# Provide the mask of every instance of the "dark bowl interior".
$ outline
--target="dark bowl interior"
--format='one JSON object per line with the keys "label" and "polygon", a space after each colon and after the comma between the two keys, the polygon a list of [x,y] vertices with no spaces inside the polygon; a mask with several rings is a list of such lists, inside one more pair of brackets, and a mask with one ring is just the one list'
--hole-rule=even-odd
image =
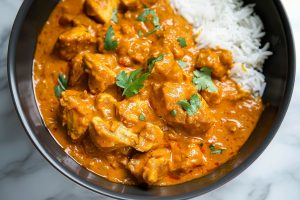
{"label": "dark bowl interior", "polygon": [[12,32],[10,40],[8,62],[8,74],[12,93],[15,105],[21,120],[29,136],[37,148],[48,161],[63,174],[79,184],[99,193],[113,197],[123,199],[164,199],[185,199],[200,195],[212,190],[220,186],[235,177],[251,164],[263,151],[273,138],[283,119],[290,100],[293,88],[295,72],[295,55],[292,36],[287,17],[279,0],[246,0],[246,3],[256,3],[255,11],[261,16],[265,26],[266,34],[264,41],[269,41],[274,55],[268,59],[265,64],[264,73],[266,77],[267,87],[263,97],[265,104],[268,105],[262,115],[256,128],[249,139],[236,156],[228,162],[207,176],[182,184],[173,186],[144,188],[113,183],[96,175],[82,167],[66,154],[63,150],[56,142],[45,127],[36,104],[32,82],[32,69],[36,40],[40,30],[58,1],[59,0],[25,0],[17,16]]}

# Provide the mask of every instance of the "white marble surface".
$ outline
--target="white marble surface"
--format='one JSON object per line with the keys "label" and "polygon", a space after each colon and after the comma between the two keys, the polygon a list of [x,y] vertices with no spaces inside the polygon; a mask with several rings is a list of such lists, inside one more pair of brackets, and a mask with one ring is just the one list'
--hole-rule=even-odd
{"label": "white marble surface", "polygon": [[[27,137],[18,119],[15,111],[13,107],[8,87],[6,72],[6,55],[8,39],[13,21],[17,11],[23,0],[0,0],[0,108],[0,200],[63,200],[67,199],[80,200],[109,199],[93,193],[77,185],[63,176],[51,166],[44,159],[36,150]],[[222,187],[203,196],[195,199],[204,200],[241,200],[245,199],[254,200],[296,200],[300,199],[300,127],[299,119],[300,111],[300,76],[298,72],[296,79],[296,83],[294,93],[289,110],[285,119],[275,138],[265,152],[249,168],[236,178]],[[296,47],[300,49],[300,7],[299,0],[282,0],[285,6],[291,21],[296,42]],[[298,64],[300,56],[300,50],[298,54]]]}

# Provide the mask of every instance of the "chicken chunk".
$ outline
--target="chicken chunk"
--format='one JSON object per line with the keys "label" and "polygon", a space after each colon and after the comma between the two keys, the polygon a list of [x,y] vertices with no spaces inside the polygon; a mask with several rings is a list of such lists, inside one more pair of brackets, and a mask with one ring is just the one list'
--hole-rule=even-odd
{"label": "chicken chunk", "polygon": [[247,97],[249,94],[246,92],[241,91],[240,88],[236,82],[228,78],[229,79],[225,79],[219,82],[217,86],[220,88],[221,94],[220,94],[222,99],[228,99],[226,100],[236,101],[244,97]]}
{"label": "chicken chunk", "polygon": [[146,7],[144,6],[150,7],[155,4],[158,0],[121,0],[121,1],[123,4],[124,5],[129,9],[134,10],[136,9]]}
{"label": "chicken chunk", "polygon": [[82,53],[77,54],[71,61],[69,65],[70,67],[69,83],[67,83],[71,86],[74,86],[80,84],[86,75],[85,71],[84,73],[84,69],[83,60],[84,52],[80,52]]}
{"label": "chicken chunk", "polygon": [[[121,38],[118,47],[118,53],[120,57],[119,62],[119,63],[126,66],[129,66],[133,63],[145,64],[148,58],[152,41],[144,37],[142,38],[136,37],[132,37],[131,34],[129,38],[125,36]],[[128,60],[130,61],[124,62],[124,61]]]}
{"label": "chicken chunk", "polygon": [[59,24],[62,26],[72,26],[73,24],[73,22],[74,16],[68,13],[64,13],[64,15],[63,13],[59,19]]}
{"label": "chicken chunk", "polygon": [[232,57],[231,52],[221,49],[200,49],[198,58],[197,62],[197,66],[201,68],[202,67],[208,67],[212,69],[212,75],[217,78],[221,78],[225,76],[226,75],[228,70],[230,70],[233,64],[233,60]]}
{"label": "chicken chunk", "polygon": [[69,27],[76,26],[82,26],[94,29],[100,25],[95,22],[95,21],[84,14],[74,15],[69,14],[67,13],[63,13],[59,20],[59,24],[62,26],[71,26]]}
{"label": "chicken chunk", "polygon": [[121,1],[127,8],[132,9],[137,8],[139,4],[139,0],[121,0]]}
{"label": "chicken chunk", "polygon": [[220,93],[222,93],[220,89],[217,90],[219,91],[214,92],[210,92],[206,90],[201,91],[201,94],[202,96],[209,105],[215,105],[220,104],[222,99],[222,94]]}
{"label": "chicken chunk", "polygon": [[205,100],[208,104],[209,105],[215,105],[220,104],[222,100],[222,96],[223,90],[222,85],[220,81],[214,81],[214,82],[218,88],[218,90],[214,92],[209,91],[206,89],[201,91],[201,95]]}
{"label": "chicken chunk", "polygon": [[63,33],[59,36],[57,41],[56,44],[56,49],[58,53],[61,58],[66,60],[70,60],[75,56],[82,51],[89,50],[94,51],[96,48],[96,39],[86,28],[82,26],[78,26],[71,29]]}
{"label": "chicken chunk", "polygon": [[116,105],[117,101],[114,97],[109,94],[105,93],[101,93],[97,95],[95,102],[95,106],[101,118],[105,119],[106,120],[111,120],[115,118],[116,109]]}
{"label": "chicken chunk", "polygon": [[199,146],[199,144],[193,143],[186,143],[181,141],[179,142],[172,141],[170,144],[171,148],[172,156],[172,161],[170,164],[170,171],[172,171],[176,173],[187,172],[192,169],[199,166],[203,165],[206,163],[206,159],[201,150]]}
{"label": "chicken chunk", "polygon": [[[192,84],[176,83],[167,82],[162,84],[153,84],[153,95],[151,95],[151,104],[157,114],[165,119],[168,124],[177,128],[183,129],[187,129],[192,134],[200,134],[206,132],[210,128],[213,123],[214,119],[210,109],[207,104],[197,92],[196,88]],[[193,94],[197,94],[197,95],[201,102],[201,106],[194,115],[188,115],[186,111],[178,104],[179,101],[184,100],[189,100]],[[172,116],[171,113],[173,110],[176,112],[176,116]]]}
{"label": "chicken chunk", "polygon": [[117,121],[106,121],[101,118],[97,116],[93,118],[89,128],[90,137],[94,144],[100,149],[110,151],[130,147],[136,149],[137,151],[144,152],[149,151],[159,146],[163,141],[163,133],[161,129],[157,126],[150,123],[146,124],[140,133],[136,133],[131,129],[126,127],[121,123]]}
{"label": "chicken chunk", "polygon": [[91,93],[96,94],[104,91],[110,86],[114,84],[115,84],[115,80],[116,74],[111,68],[112,68],[118,65],[117,64],[115,56],[108,54],[92,54],[88,53],[90,54],[85,54],[83,61],[85,65],[85,70],[89,75],[88,85]]}
{"label": "chicken chunk", "polygon": [[67,127],[67,132],[69,136],[70,136],[72,140],[77,140],[81,138],[85,135],[86,131],[93,116],[94,110],[94,98],[85,91],[86,92],[81,92],[73,90],[66,90],[66,91],[62,93],[62,98],[60,99],[60,103],[63,109],[63,125]]}
{"label": "chicken chunk", "polygon": [[218,91],[216,92],[210,92],[206,90],[201,91],[201,94],[202,96],[208,104],[213,106],[214,105],[220,104],[223,100],[226,100],[235,101],[247,96],[249,94],[246,92],[241,92],[238,85],[232,80],[228,78],[225,78],[221,80],[223,81],[215,81],[216,86],[218,87]]}
{"label": "chicken chunk", "polygon": [[120,148],[131,146],[135,146],[137,144],[138,140],[138,135],[134,133],[129,129],[125,127],[122,123],[118,122],[105,121],[99,117],[94,117],[90,125],[89,130],[90,135],[91,139],[98,148],[105,150],[114,150]]}
{"label": "chicken chunk", "polygon": [[[148,121],[156,118],[155,114],[150,106],[150,104],[148,100],[142,100],[139,95],[133,97],[125,99],[117,104],[117,112],[120,118],[120,121],[124,123],[127,127],[134,127],[134,125],[137,129],[139,127],[144,126],[145,121]],[[143,115],[146,119],[143,121],[140,120],[140,115]]]}
{"label": "chicken chunk", "polygon": [[[168,123],[178,122],[176,123],[184,123],[186,118],[186,114],[183,110],[179,108],[178,104],[177,104],[179,100],[182,100],[186,98],[189,94],[197,92],[195,88],[190,85],[186,84],[183,84],[167,82],[162,84],[156,83],[158,84],[153,84],[153,93],[155,93],[149,97],[151,97],[150,99],[151,105],[155,111],[160,117],[165,117],[163,118],[167,120]],[[169,114],[172,110],[176,110],[176,118],[175,118]]]}
{"label": "chicken chunk", "polygon": [[162,144],[163,140],[163,135],[164,137],[162,130],[157,126],[150,123],[147,123],[146,125],[139,134],[138,144],[136,145],[135,149],[141,152],[145,152],[155,148],[161,144]]}
{"label": "chicken chunk", "polygon": [[[182,59],[184,55],[188,55],[192,52],[190,48],[194,43],[193,34],[191,26],[182,26],[182,24],[184,24],[185,19],[182,17],[178,15],[172,22],[173,23],[164,23],[163,39],[163,43],[164,47],[170,49],[176,59],[177,60]],[[179,44],[178,39],[184,39],[184,43],[180,43]],[[183,46],[179,45],[182,44]]]}
{"label": "chicken chunk", "polygon": [[165,176],[166,176],[169,170],[168,167],[171,157],[171,151],[165,148],[160,148],[162,149],[158,149],[151,151],[150,151],[144,154],[136,155],[130,160],[127,166],[130,171],[139,181],[140,182],[144,182],[150,185],[157,183],[160,180]]}
{"label": "chicken chunk", "polygon": [[98,21],[104,23],[108,23],[111,19],[113,11],[118,8],[119,2],[119,0],[86,0],[85,6],[86,10],[86,14],[94,18]]}
{"label": "chicken chunk", "polygon": [[98,24],[92,19],[84,14],[79,14],[81,15],[77,15],[72,21],[73,26],[81,26],[88,27],[88,29],[94,32],[97,32],[95,31],[103,26],[99,24]]}
{"label": "chicken chunk", "polygon": [[166,53],[168,54],[164,54],[163,60],[155,63],[154,67],[152,71],[152,76],[161,80],[162,79],[166,81],[179,82],[183,81],[183,71],[174,59],[174,57],[172,53]]}
{"label": "chicken chunk", "polygon": [[153,5],[159,1],[157,0],[140,0],[140,2],[144,5],[152,6]]}
{"label": "chicken chunk", "polygon": [[104,153],[106,154],[105,157],[109,164],[111,166],[115,169],[118,169],[126,167],[133,152],[133,149],[130,147],[125,147],[123,148],[117,149],[116,151],[106,152]]}

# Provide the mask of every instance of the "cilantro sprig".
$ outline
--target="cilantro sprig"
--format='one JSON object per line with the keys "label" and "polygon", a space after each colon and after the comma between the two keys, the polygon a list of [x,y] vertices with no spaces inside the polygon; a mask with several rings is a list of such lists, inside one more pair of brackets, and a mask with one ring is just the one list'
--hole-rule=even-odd
{"label": "cilantro sprig", "polygon": [[142,22],[146,22],[148,16],[151,16],[151,23],[153,24],[154,28],[150,31],[145,34],[145,36],[149,35],[160,29],[161,26],[160,23],[159,19],[155,11],[156,10],[148,9],[150,8],[145,8],[143,12],[143,13],[140,14],[137,18],[137,20]]}
{"label": "cilantro sprig", "polygon": [[117,76],[117,83],[116,81],[117,86],[118,86],[123,89],[123,91],[122,95],[128,97],[134,96],[134,95],[138,94],[140,89],[144,87],[144,81],[148,79],[155,64],[157,62],[162,60],[165,54],[162,54],[157,57],[152,57],[147,60],[147,70],[144,74],[141,69],[140,69],[127,73],[125,71],[121,71]]}
{"label": "cilantro sprig", "polygon": [[193,94],[188,102],[188,100],[182,100],[177,102],[178,105],[181,106],[182,109],[186,111],[189,116],[192,116],[196,114],[199,109],[200,109],[202,105],[200,100],[197,94]]}
{"label": "cilantro sprig", "polygon": [[157,57],[152,57],[147,60],[147,67],[149,72],[151,72],[156,62],[163,60],[163,59],[165,55],[166,54],[162,54]]}
{"label": "cilantro sprig", "polygon": [[61,93],[67,89],[68,85],[68,80],[67,80],[65,75],[62,73],[60,73],[57,80],[58,83],[59,84],[54,87],[55,95],[55,96],[59,98],[60,96],[61,98]]}
{"label": "cilantro sprig", "polygon": [[140,69],[127,73],[125,71],[121,71],[117,76],[117,83],[116,81],[117,86],[118,86],[123,89],[123,91],[122,95],[128,97],[134,96],[134,95],[138,94],[140,89],[144,87],[144,81],[148,78],[150,74],[149,72],[145,73],[142,73],[142,70]]}
{"label": "cilantro sprig", "polygon": [[106,34],[104,44],[104,49],[108,51],[111,51],[116,49],[118,45],[118,42],[112,38],[116,35],[115,34],[114,31],[112,27],[113,26],[110,26],[107,31]]}
{"label": "cilantro sprig", "polygon": [[218,149],[214,146],[216,145],[211,144],[210,143],[209,148],[211,152],[211,154],[222,154],[224,150],[225,152],[225,149]]}
{"label": "cilantro sprig", "polygon": [[218,89],[212,80],[211,75],[211,69],[207,67],[205,67],[198,70],[194,71],[193,84],[196,85],[197,89],[199,90],[203,90],[208,89],[209,92],[217,92],[218,90]]}
{"label": "cilantro sprig", "polygon": [[181,37],[180,36],[177,40],[179,44],[181,47],[181,48],[185,48],[187,45],[185,38]]}

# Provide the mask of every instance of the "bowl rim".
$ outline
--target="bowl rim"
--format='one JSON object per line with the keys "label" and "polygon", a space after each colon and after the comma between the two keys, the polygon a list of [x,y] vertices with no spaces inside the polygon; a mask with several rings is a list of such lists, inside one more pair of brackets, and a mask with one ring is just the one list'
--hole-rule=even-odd
{"label": "bowl rim", "polygon": [[[78,184],[94,192],[110,197],[118,199],[138,199],[142,196],[136,195],[132,195],[117,193],[94,185],[85,180],[83,180],[64,168],[60,162],[56,159],[53,159],[47,152],[43,146],[38,140],[28,124],[24,111],[21,106],[20,97],[17,89],[15,73],[16,63],[16,49],[20,33],[25,19],[32,4],[36,0],[24,0],[18,12],[14,22],[9,40],[7,62],[7,73],[10,91],[16,111],[24,129],[33,144],[45,159],[57,170],[66,177]],[[296,61],[294,41],[290,24],[285,10],[280,0],[273,0],[281,19],[283,25],[288,52],[289,70],[287,80],[286,91],[285,91],[283,100],[279,108],[277,117],[267,136],[260,147],[258,148],[242,163],[238,167],[231,171],[215,183],[203,189],[186,194],[160,198],[158,197],[143,197],[145,199],[188,199],[207,193],[220,187],[231,180],[236,177],[251,165],[264,151],[274,137],[278,130],[288,109],[292,95],[294,86],[296,70]]]}

